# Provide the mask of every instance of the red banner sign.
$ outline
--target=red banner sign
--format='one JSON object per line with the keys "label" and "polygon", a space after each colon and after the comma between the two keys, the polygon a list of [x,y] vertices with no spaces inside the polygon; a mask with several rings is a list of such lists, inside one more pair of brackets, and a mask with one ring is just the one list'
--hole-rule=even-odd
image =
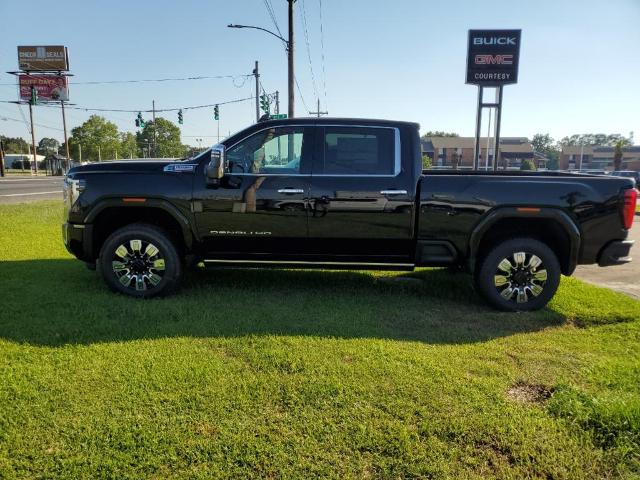
{"label": "red banner sign", "polygon": [[21,100],[28,101],[31,99],[31,92],[32,88],[36,89],[38,96],[38,101],[47,102],[68,101],[69,97],[67,77],[58,75],[19,75],[19,94]]}

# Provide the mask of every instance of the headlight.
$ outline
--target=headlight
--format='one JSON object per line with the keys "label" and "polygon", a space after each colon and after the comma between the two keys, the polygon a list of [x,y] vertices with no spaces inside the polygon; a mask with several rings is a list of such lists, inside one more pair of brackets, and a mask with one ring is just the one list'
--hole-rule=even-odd
{"label": "headlight", "polygon": [[63,185],[63,197],[66,207],[71,209],[73,211],[73,207],[79,196],[84,190],[86,185],[86,181],[79,179],[74,179],[66,176]]}

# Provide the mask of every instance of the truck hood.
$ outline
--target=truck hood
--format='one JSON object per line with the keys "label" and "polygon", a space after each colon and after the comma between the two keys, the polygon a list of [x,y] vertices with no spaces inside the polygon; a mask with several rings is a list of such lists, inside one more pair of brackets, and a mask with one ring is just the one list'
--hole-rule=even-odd
{"label": "truck hood", "polygon": [[162,172],[167,165],[183,163],[175,160],[128,160],[124,161],[113,161],[99,162],[76,166],[70,169],[68,173],[69,177],[75,174],[102,173],[153,173]]}

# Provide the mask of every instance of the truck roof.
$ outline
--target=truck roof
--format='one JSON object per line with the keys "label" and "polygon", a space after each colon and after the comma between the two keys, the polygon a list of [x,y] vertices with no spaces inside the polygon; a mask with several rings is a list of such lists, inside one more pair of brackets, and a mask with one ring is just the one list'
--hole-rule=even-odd
{"label": "truck roof", "polygon": [[357,118],[345,117],[347,118],[337,117],[294,117],[296,118],[288,119],[267,120],[257,123],[261,126],[269,126],[311,124],[332,124],[363,125],[400,126],[410,126],[419,129],[420,125],[415,122],[402,121],[385,119]]}

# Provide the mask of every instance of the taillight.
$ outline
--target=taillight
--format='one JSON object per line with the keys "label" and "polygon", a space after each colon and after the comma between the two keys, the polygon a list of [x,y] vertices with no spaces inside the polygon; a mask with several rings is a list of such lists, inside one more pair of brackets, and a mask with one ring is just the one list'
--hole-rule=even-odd
{"label": "taillight", "polygon": [[635,188],[631,188],[625,190],[623,194],[624,196],[623,214],[624,228],[629,229],[632,227],[634,218],[637,198],[637,192]]}

